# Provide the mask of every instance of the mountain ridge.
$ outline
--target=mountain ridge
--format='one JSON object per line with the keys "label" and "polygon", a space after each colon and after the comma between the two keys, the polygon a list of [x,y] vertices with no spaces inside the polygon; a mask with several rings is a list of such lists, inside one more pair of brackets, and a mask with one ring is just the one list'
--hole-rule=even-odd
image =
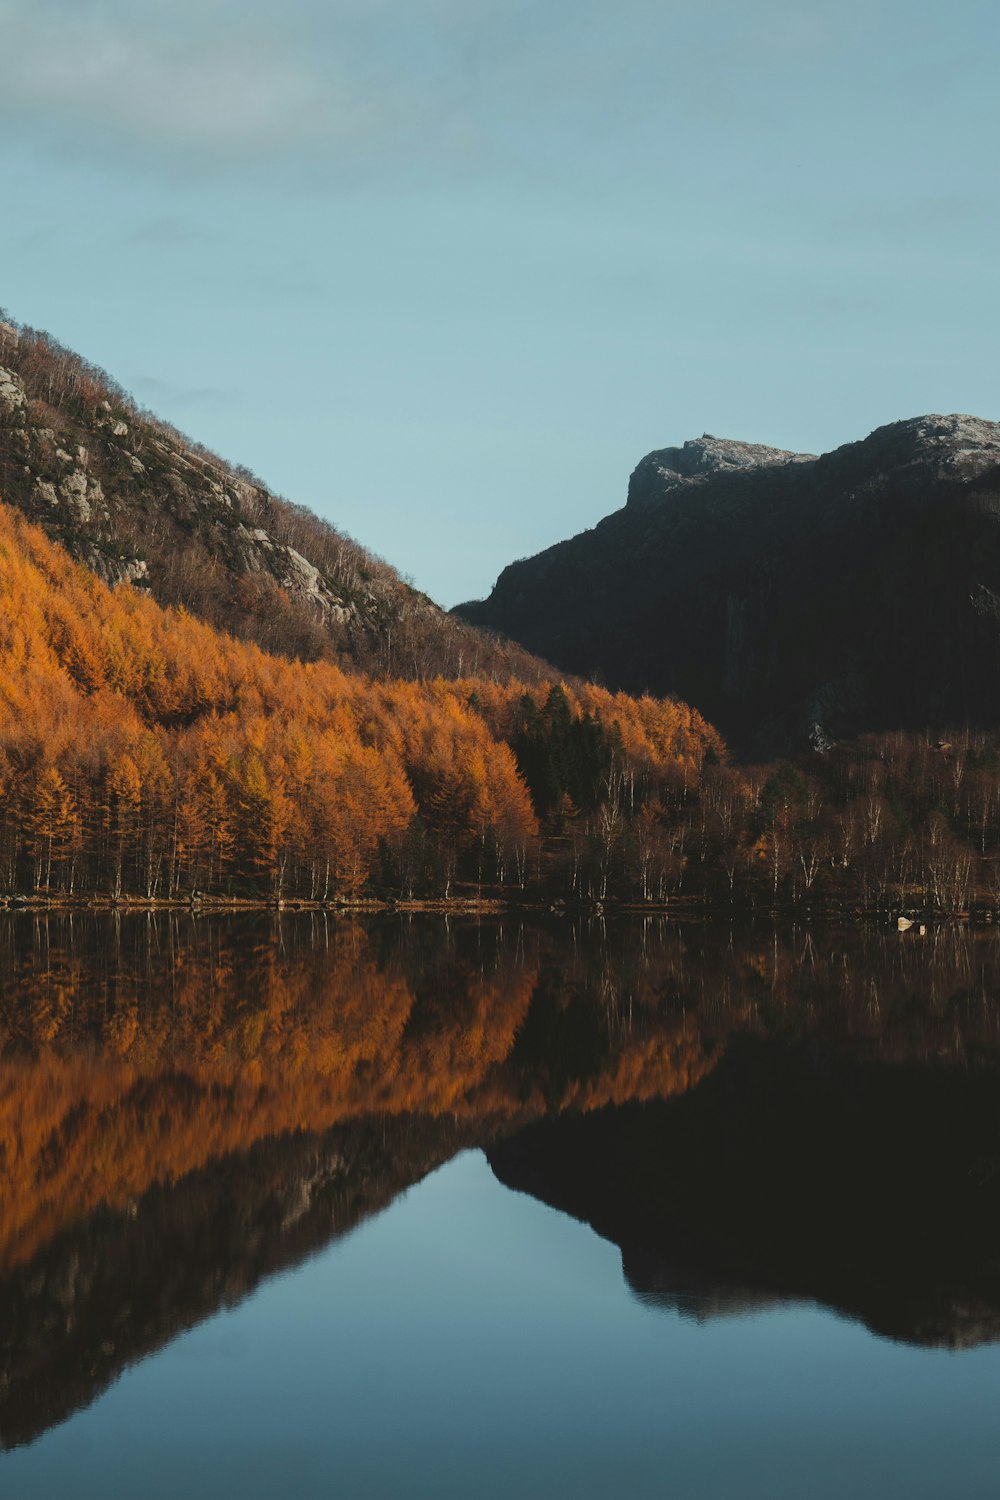
{"label": "mountain ridge", "polygon": [[334,661],[375,673],[408,677],[494,674],[532,681],[556,681],[558,675],[516,647],[503,644],[447,614],[387,564],[328,522],[273,493],[250,471],[226,462],[141,408],[111,377],[43,333],[16,324],[0,310],[0,495],[112,586],[127,583],[150,592],[159,604],[181,605],[209,624],[286,656]]}
{"label": "mountain ridge", "polygon": [[709,475],[724,472],[739,472],[758,467],[776,467],[791,463],[813,462],[816,455],[796,453],[767,445],[717,437],[705,432],[700,439],[687,439],[682,446],[655,450],[643,458],[630,477],[626,506],[634,506],[656,500],[664,493],[688,481],[702,479]]}
{"label": "mountain ridge", "polygon": [[765,756],[833,737],[961,723],[990,727],[1000,722],[1000,423],[963,414],[929,415],[884,425],[863,439],[816,457],[710,437],[647,454],[631,474],[627,503],[586,531],[504,569],[487,600],[457,606],[462,618],[501,632],[568,671],[591,676],[623,691],[675,694],[699,708],[746,755]]}

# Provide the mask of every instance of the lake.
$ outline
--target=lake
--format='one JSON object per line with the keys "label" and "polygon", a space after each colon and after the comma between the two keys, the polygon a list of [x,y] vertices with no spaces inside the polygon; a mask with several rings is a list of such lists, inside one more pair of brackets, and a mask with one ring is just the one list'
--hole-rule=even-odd
{"label": "lake", "polygon": [[993,932],[782,929],[648,920],[357,918],[305,912],[230,916],[20,913],[0,916],[0,1489],[5,1496],[368,1496],[993,1497],[1000,1474],[1000,943]]}

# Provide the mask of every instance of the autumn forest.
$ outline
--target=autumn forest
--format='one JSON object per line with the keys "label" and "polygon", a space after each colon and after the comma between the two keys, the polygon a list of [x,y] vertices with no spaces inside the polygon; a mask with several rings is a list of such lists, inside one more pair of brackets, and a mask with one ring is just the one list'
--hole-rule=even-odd
{"label": "autumn forest", "polygon": [[806,901],[869,909],[905,903],[950,912],[1000,904],[1000,738],[966,733],[942,742],[900,735],[873,737],[795,762],[743,769],[730,765],[724,743],[696,712],[674,701],[634,698],[571,681],[551,686],[485,678],[405,680],[271,655],[128,587],[110,588],[14,511],[3,509],[0,526],[0,889],[8,896],[161,900],[228,899],[329,901],[363,897],[661,903],[706,899],[765,905]]}
{"label": "autumn forest", "polygon": [[115,382],[43,333],[0,320],[0,598],[0,899],[60,902],[490,902],[589,907],[609,903],[773,909],[792,904],[836,912],[993,912],[1000,908],[1000,735],[983,731],[867,735],[765,765],[738,765],[717,730],[681,701],[620,693],[561,674],[520,647],[447,614],[348,537],[142,411]]}
{"label": "autumn forest", "polygon": [[479,679],[413,682],[348,674],[332,663],[291,661],[230,638],[179,610],[167,610],[131,587],[109,588],[31,525],[6,510],[0,514],[0,585],[6,606],[0,632],[0,775],[2,779],[2,884],[7,892],[173,898],[194,894],[325,900],[370,888],[389,895],[451,894],[457,881],[521,891],[538,878],[543,823],[579,822],[590,838],[604,833],[603,879],[610,882],[626,795],[638,809],[694,789],[706,753],[721,754],[721,742],[696,714],[674,703],[627,699],[592,687],[541,689]]}

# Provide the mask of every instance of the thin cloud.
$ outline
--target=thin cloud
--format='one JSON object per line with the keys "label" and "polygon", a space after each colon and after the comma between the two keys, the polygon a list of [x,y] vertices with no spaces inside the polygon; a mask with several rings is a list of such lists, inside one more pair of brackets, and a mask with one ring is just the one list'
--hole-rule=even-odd
{"label": "thin cloud", "polygon": [[943,191],[906,197],[868,198],[854,203],[844,216],[844,224],[852,231],[869,229],[897,236],[905,232],[923,234],[929,230],[940,229],[950,232],[966,232],[973,228],[979,230],[997,224],[998,216],[995,199],[988,192],[978,196],[968,192]]}
{"label": "thin cloud", "polygon": [[505,132],[506,116],[545,108],[562,75],[559,37],[580,30],[565,12],[541,13],[526,0],[292,0],[279,15],[262,0],[86,0],[0,0],[0,119],[8,138],[104,160],[129,157],[180,165],[189,170],[294,158],[306,168],[355,168],[393,158],[463,159],[489,149],[489,136]]}
{"label": "thin cloud", "polygon": [[162,217],[142,223],[127,236],[125,243],[138,246],[150,246],[171,248],[189,245],[202,245],[212,242],[213,236],[204,229],[177,217]]}
{"label": "thin cloud", "polygon": [[131,388],[135,396],[155,410],[183,408],[215,408],[233,405],[241,396],[236,389],[221,387],[194,387],[182,385],[154,376],[140,374],[132,377]]}
{"label": "thin cloud", "polygon": [[[687,159],[694,129],[718,142],[723,163],[738,150],[750,124],[785,141],[796,113],[814,122],[813,79],[826,80],[825,107],[876,111],[882,63],[872,36],[888,0],[851,0],[830,11],[801,0],[666,0],[576,0],[573,5],[540,6],[528,0],[287,0],[279,12],[270,0],[0,0],[0,123],[7,141],[52,148],[106,164],[124,160],[177,169],[185,176],[221,168],[251,172],[278,159],[296,187],[336,176],[361,180],[391,164],[436,172],[510,170],[535,181],[585,161],[612,174],[619,170],[624,144],[655,159]],[[912,31],[931,26],[929,0],[914,0]]]}
{"label": "thin cloud", "polygon": [[326,64],[320,68],[277,40],[244,27],[238,14],[207,10],[201,18],[175,11],[170,34],[146,11],[116,17],[110,7],[65,8],[55,0],[0,0],[0,116],[13,131],[55,141],[79,139],[79,131],[108,147],[209,153],[224,157],[250,152],[268,154],[318,138],[349,137],[364,128],[369,107],[349,82]]}

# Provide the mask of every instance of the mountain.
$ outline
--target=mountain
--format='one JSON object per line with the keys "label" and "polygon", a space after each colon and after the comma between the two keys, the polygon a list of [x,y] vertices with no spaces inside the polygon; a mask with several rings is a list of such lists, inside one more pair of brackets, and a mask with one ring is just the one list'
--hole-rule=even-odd
{"label": "mountain", "polygon": [[818,457],[707,436],[646,455],[631,476],[626,505],[589,530],[503,570],[488,600],[458,606],[461,618],[501,632],[564,669],[605,681],[612,688],[678,695],[708,717],[743,755],[765,756],[868,731],[1000,723],[1000,424],[964,415],[922,417],[883,426],[864,439]]}
{"label": "mountain", "polygon": [[451,617],[386,564],[317,516],[272,494],[250,471],[229,465],[144,411],[107,375],[39,332],[0,320],[0,497],[26,514],[112,586],[126,582],[263,648],[308,660],[329,658],[373,672],[409,677],[490,674],[530,681],[555,680],[557,675],[518,648],[504,645]]}

